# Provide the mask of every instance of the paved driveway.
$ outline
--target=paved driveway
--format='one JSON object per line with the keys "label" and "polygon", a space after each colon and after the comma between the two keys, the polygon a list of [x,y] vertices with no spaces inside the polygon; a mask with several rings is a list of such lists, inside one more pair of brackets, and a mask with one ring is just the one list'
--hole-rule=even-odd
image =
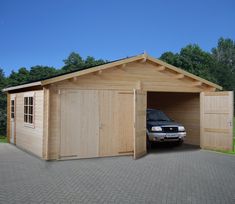
{"label": "paved driveway", "polygon": [[143,158],[135,161],[130,157],[105,158],[62,161],[46,162],[24,152],[9,144],[0,144],[0,203],[108,203],[180,203],[211,203],[216,204],[235,203],[235,156],[231,156],[192,148],[185,146],[185,148],[168,151],[162,150],[154,151]]}

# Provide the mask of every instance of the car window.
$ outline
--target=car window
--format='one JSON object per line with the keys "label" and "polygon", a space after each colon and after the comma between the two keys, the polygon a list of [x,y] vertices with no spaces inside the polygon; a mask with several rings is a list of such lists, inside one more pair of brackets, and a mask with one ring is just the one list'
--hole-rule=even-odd
{"label": "car window", "polygon": [[148,120],[161,121],[171,121],[171,120],[164,112],[157,110],[150,110],[152,111],[148,111],[147,118]]}

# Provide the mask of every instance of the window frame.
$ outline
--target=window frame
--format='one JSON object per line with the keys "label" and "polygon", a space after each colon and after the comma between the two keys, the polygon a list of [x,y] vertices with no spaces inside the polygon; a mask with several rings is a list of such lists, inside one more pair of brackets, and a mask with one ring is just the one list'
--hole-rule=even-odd
{"label": "window frame", "polygon": [[[24,94],[23,103],[23,116],[24,126],[27,127],[35,128],[35,94],[32,92]],[[32,100],[32,104],[30,104],[30,97]],[[30,121],[30,116],[32,121],[31,123]],[[26,101],[27,99],[27,103],[26,105]],[[26,121],[25,119],[26,117]],[[31,112],[33,113],[30,113]]]}
{"label": "window frame", "polygon": [[[15,119],[15,98],[11,98],[10,109],[10,117],[13,122]],[[14,102],[14,104],[11,103]],[[13,116],[13,117],[12,118],[12,116]]]}

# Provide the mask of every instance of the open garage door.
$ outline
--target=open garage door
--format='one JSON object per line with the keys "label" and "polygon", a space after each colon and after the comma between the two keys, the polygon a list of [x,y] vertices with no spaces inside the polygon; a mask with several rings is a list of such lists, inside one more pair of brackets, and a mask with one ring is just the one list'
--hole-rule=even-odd
{"label": "open garage door", "polygon": [[134,139],[134,159],[136,159],[146,154],[147,150],[146,149],[146,116],[147,100],[147,96],[146,92],[138,90],[135,90],[134,93],[134,118],[135,122]]}
{"label": "open garage door", "polygon": [[202,92],[200,98],[201,96],[201,147],[204,148],[222,150],[231,150],[233,145],[233,121],[232,123],[233,117],[233,92]]}

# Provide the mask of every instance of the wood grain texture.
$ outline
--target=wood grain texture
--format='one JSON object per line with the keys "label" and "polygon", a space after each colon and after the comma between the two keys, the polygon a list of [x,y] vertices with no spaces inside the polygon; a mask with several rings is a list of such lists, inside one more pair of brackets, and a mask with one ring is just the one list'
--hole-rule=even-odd
{"label": "wood grain texture", "polygon": [[167,114],[170,118],[177,122],[182,124],[186,129],[187,135],[185,139],[185,143],[196,145],[200,145],[200,95],[196,93],[168,93],[152,92],[148,92],[148,108],[153,108],[161,110]]}
{"label": "wood grain texture", "polygon": [[42,81],[41,80],[42,85],[45,85],[59,82],[68,79],[75,77],[89,75],[97,72],[101,74],[104,71],[108,71],[114,67],[118,67],[122,69],[127,65],[131,64],[132,63],[137,63],[145,65],[148,64],[146,63],[151,64],[155,66],[155,71],[157,71],[161,72],[166,70],[172,72],[175,76],[179,74],[182,74],[188,78],[192,81],[199,81],[206,85],[207,86],[219,89],[223,88],[219,86],[218,85],[206,80],[201,78],[181,69],[169,64],[162,61],[154,58],[145,54],[142,55],[140,55],[129,58],[124,59],[98,66],[88,69],[63,75]]}
{"label": "wood grain texture", "polygon": [[99,156],[110,156],[117,155],[118,153],[118,127],[117,122],[118,124],[118,118],[116,115],[117,111],[118,113],[117,99],[117,95],[115,91],[99,91],[99,104],[100,124],[100,129],[99,150]]}
{"label": "wood grain texture", "polygon": [[99,75],[89,74],[82,76],[78,77],[77,81],[66,80],[57,83],[58,87],[62,89],[65,88],[69,89],[73,89],[108,90],[128,90],[139,89],[141,83],[141,89],[148,91],[173,92],[197,92],[206,91],[209,87],[201,86],[195,86],[189,78],[185,77],[180,79],[176,78],[176,74],[169,71],[165,71],[163,72],[156,70],[156,66],[149,63],[142,64],[134,62],[128,64],[123,68],[112,68],[105,70]]}
{"label": "wood grain texture", "polygon": [[16,132],[16,145],[22,148],[35,154],[40,157],[42,157],[43,139],[43,105],[44,95],[43,91],[35,91],[35,102],[34,114],[35,118],[34,127],[30,127],[25,125],[24,120],[24,94],[28,92],[17,93],[15,102],[16,104],[15,126]]}
{"label": "wood grain texture", "polygon": [[11,120],[10,111],[11,113],[10,106],[11,101],[10,103],[11,97],[9,93],[7,93],[7,140],[9,144],[10,142],[11,128]]}
{"label": "wood grain texture", "polygon": [[212,92],[210,93],[201,93],[201,133],[202,147],[207,149],[228,150],[232,150],[233,146],[233,92]]}
{"label": "wood grain texture", "polygon": [[43,158],[46,160],[48,160],[49,156],[48,154],[49,150],[48,151],[49,137],[49,130],[50,124],[49,126],[50,116],[50,92],[49,88],[44,87],[43,91],[44,93],[44,97],[43,104],[44,108],[43,119]]}
{"label": "wood grain texture", "polygon": [[49,124],[50,124],[48,132],[49,132],[48,141],[48,159],[52,160],[55,159],[59,159],[60,143],[60,136],[61,130],[60,132],[61,122],[60,114],[61,110],[60,101],[60,96],[59,91],[56,86],[50,86],[49,89],[50,94],[49,113],[50,111]]}
{"label": "wood grain texture", "polygon": [[60,157],[70,157],[74,156],[78,158],[85,158],[96,157],[98,156],[99,136],[99,122],[98,91],[91,91],[82,90],[78,91],[74,90],[68,91],[62,91],[61,96],[61,127],[60,150]]}
{"label": "wood grain texture", "polygon": [[139,90],[135,90],[134,99],[134,118],[135,122],[134,139],[134,159],[137,159],[141,157],[147,153],[146,144],[146,118],[147,98],[147,94],[145,91]]}
{"label": "wood grain texture", "polygon": [[118,149],[118,153],[124,153],[128,152],[133,153],[134,149],[134,137],[133,139],[134,131],[134,109],[133,105],[134,97],[134,92],[118,92],[118,97],[117,101],[118,111],[116,115],[117,115],[118,119],[118,125],[117,129],[118,133],[118,145],[119,143]]}

